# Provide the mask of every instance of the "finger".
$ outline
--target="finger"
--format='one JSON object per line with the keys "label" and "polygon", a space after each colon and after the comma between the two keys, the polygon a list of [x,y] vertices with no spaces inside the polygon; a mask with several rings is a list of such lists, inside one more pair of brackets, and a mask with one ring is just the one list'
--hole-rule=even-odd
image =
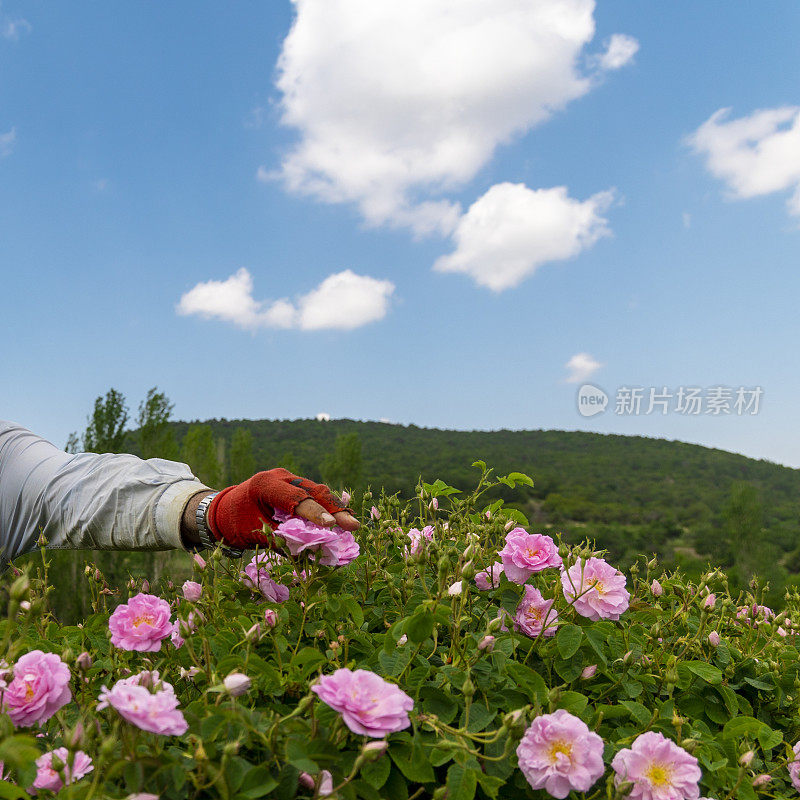
{"label": "finger", "polygon": [[308,498],[298,503],[295,508],[294,513],[305,518],[319,526],[328,527],[332,525],[336,522],[335,518],[321,505],[311,498]]}
{"label": "finger", "polygon": [[350,531],[356,531],[360,526],[359,521],[349,513],[344,511],[334,513],[333,515],[338,525],[345,530]]}
{"label": "finger", "polygon": [[324,507],[329,513],[334,514],[343,511],[349,513],[351,512],[338,496],[332,492],[328,486],[324,484],[318,484],[305,480],[302,485],[314,499]]}

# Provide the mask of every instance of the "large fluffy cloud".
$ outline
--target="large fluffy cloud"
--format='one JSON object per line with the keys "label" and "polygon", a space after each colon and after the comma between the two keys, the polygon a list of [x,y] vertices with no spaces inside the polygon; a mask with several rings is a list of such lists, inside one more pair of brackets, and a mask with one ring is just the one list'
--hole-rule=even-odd
{"label": "large fluffy cloud", "polygon": [[[459,205],[443,197],[443,193],[468,181],[488,162],[497,146],[538,124],[589,90],[594,80],[578,66],[584,49],[594,36],[594,0],[293,0],[297,15],[279,58],[277,84],[282,93],[282,121],[299,132],[299,140],[283,159],[279,173],[288,188],[330,202],[355,202],[369,223],[409,226],[418,233],[448,233],[461,226]],[[638,46],[630,37],[613,36],[604,55],[593,60],[601,68],[615,69],[628,62]],[[260,177],[273,176],[262,168]]]}
{"label": "large fluffy cloud", "polygon": [[689,137],[688,141],[695,151],[705,156],[707,167],[714,176],[725,181],[733,198],[750,198],[780,191],[795,190],[787,203],[790,214],[800,216],[800,107],[786,106],[755,111],[752,115],[729,120],[730,108],[719,109]]}
{"label": "large fluffy cloud", "polygon": [[461,219],[453,235],[455,251],[438,259],[434,266],[438,271],[467,273],[479,284],[495,291],[500,291],[517,285],[544,263],[572,258],[608,233],[607,221],[602,215],[613,199],[613,192],[601,192],[582,202],[569,197],[566,187],[532,190],[522,184],[502,183],[493,186],[471,206]]}
{"label": "large fluffy cloud", "polygon": [[266,327],[308,330],[335,329],[353,329],[380,319],[386,315],[390,299],[395,287],[391,282],[356,274],[349,269],[329,276],[310,292],[301,296],[294,302],[282,298],[269,304],[253,299],[253,278],[246,269],[242,268],[226,280],[201,282],[182,296],[176,310],[181,315],[198,315],[204,318],[221,320],[249,330]]}

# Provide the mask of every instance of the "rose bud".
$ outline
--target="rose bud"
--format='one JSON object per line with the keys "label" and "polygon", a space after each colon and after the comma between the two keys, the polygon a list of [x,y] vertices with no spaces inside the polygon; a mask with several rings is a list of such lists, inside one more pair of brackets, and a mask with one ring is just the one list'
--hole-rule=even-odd
{"label": "rose bud", "polygon": [[204,570],[207,564],[206,560],[198,553],[193,554],[193,560],[196,565],[200,570]]}
{"label": "rose bud", "polygon": [[229,694],[234,697],[243,695],[251,688],[251,682],[250,678],[243,674],[238,672],[233,672],[224,679],[224,687]]}
{"label": "rose bud", "polygon": [[709,632],[708,639],[709,643],[714,647],[717,647],[720,643],[720,635],[715,631]]}
{"label": "rose bud", "polygon": [[264,613],[265,622],[268,627],[272,628],[276,626],[278,621],[278,616],[276,612],[272,609],[266,609]]}
{"label": "rose bud", "polygon": [[92,667],[93,661],[91,656],[88,652],[84,651],[77,657],[76,661],[76,665],[78,669],[85,672]]}
{"label": "rose bud", "polygon": [[184,598],[191,602],[197,602],[202,595],[202,585],[194,581],[187,580],[183,583],[182,588]]}
{"label": "rose bud", "polygon": [[593,678],[597,671],[597,665],[593,664],[585,667],[582,671],[580,676],[582,680],[587,680]]}
{"label": "rose bud", "polygon": [[658,597],[663,595],[663,588],[657,579],[653,579],[651,586],[651,591],[654,596]]}
{"label": "rose bud", "polygon": [[493,635],[487,634],[481,640],[478,644],[478,649],[490,653],[494,650],[495,638]]}

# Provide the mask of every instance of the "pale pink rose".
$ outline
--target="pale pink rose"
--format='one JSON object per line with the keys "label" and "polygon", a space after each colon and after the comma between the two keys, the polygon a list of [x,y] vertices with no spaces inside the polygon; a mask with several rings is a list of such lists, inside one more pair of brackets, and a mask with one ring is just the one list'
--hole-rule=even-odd
{"label": "pale pink rose", "polygon": [[[36,759],[37,773],[32,789],[46,789],[56,793],[64,786],[78,781],[94,769],[91,758],[85,753],[81,751],[75,752],[72,767],[68,767],[69,752],[64,746],[43,755]],[[66,778],[66,784],[56,770],[52,766],[53,755],[57,757],[63,765],[63,773]]]}
{"label": "pale pink rose", "polygon": [[604,745],[600,736],[590,730],[582,720],[561,708],[553,713],[537,716],[528,728],[516,750],[520,768],[533,790],[543,789],[554,798],[566,798],[570,791],[587,792],[604,773],[603,755]]}
{"label": "pale pink rose", "polygon": [[351,494],[345,490],[341,492],[341,499],[342,503],[346,506],[350,503],[351,498]]}
{"label": "pale pink rose", "polygon": [[240,574],[241,579],[245,586],[258,591],[267,599],[272,602],[279,603],[285,602],[289,597],[289,588],[278,583],[271,578],[269,570],[272,562],[269,554],[263,552],[255,555]]}
{"label": "pale pink rose", "polygon": [[538,589],[526,584],[524,588],[524,594],[516,610],[514,621],[514,629],[522,632],[533,639],[541,634],[545,636],[555,636],[558,624],[558,614],[553,605],[555,600],[546,600]]}
{"label": "pale pink rose", "polygon": [[659,597],[663,595],[663,588],[658,580],[653,579],[651,586],[651,592],[655,597]]}
{"label": "pale pink rose", "polygon": [[628,609],[630,596],[626,588],[626,578],[622,573],[600,558],[592,557],[584,562],[580,559],[570,568],[561,572],[561,580],[564,596],[580,615],[594,621],[602,619],[617,620]]}
{"label": "pale pink rose", "polygon": [[181,636],[181,632],[179,621],[176,620],[172,627],[172,631],[170,637],[171,642],[176,649],[180,648],[185,644],[185,639]]}
{"label": "pale pink rose", "polygon": [[414,701],[398,687],[386,681],[371,671],[359,669],[354,671],[342,667],[329,676],[323,675],[311,689],[326,704],[341,714],[344,722],[352,732],[376,738],[382,738],[390,733],[405,729],[411,724],[408,714],[413,708]]}
{"label": "pale pink rose", "polygon": [[755,777],[752,782],[753,787],[758,787],[763,786],[771,782],[772,778],[769,774],[763,773]]}
{"label": "pale pink rose", "polygon": [[748,767],[754,759],[755,755],[754,750],[747,750],[739,759],[739,763],[743,766]]}
{"label": "pale pink rose", "polygon": [[522,528],[516,527],[506,535],[504,548],[499,552],[506,577],[515,583],[524,584],[532,574],[551,567],[561,567],[562,560],[558,553],[558,549],[551,537],[541,534],[529,534]]}
{"label": "pale pink rose", "polygon": [[207,564],[206,560],[198,553],[194,553],[193,558],[194,563],[197,565],[200,570],[204,570],[206,568]]}
{"label": "pale pink rose", "polygon": [[227,692],[234,697],[240,696],[246,693],[251,687],[251,679],[242,673],[236,672],[232,672],[224,679],[223,683]]}
{"label": "pale pink rose", "polygon": [[699,800],[698,783],[702,774],[696,758],[659,732],[649,731],[638,736],[629,748],[621,749],[612,760],[611,766],[615,773],[615,785],[628,781],[632,782],[633,786],[628,796],[632,800]]}
{"label": "pale pink rose", "polygon": [[276,531],[277,535],[283,537],[291,556],[297,556],[306,551],[313,552],[319,550],[322,546],[336,541],[338,535],[330,529],[314,525],[306,520],[297,517],[293,517],[280,523]]}
{"label": "pale pink rose", "polygon": [[582,671],[580,676],[582,680],[587,680],[593,678],[597,671],[597,664],[593,664],[585,667]]}
{"label": "pale pink rose", "polygon": [[196,602],[202,597],[202,585],[194,581],[186,580],[182,587],[183,594],[185,599],[191,602]]}
{"label": "pale pink rose", "polygon": [[16,727],[28,727],[37,722],[40,726],[71,700],[71,691],[69,687],[70,675],[69,667],[61,661],[58,655],[37,650],[33,650],[19,658],[13,668],[13,678],[3,693],[3,710],[7,713]]}
{"label": "pale pink rose", "polygon": [[490,653],[493,651],[495,644],[495,637],[492,635],[485,635],[480,641],[477,646],[479,650],[484,651]]}
{"label": "pale pink rose", "polygon": [[463,585],[463,581],[457,581],[452,584],[448,589],[448,596],[457,596],[462,594]]}
{"label": "pale pink rose", "polygon": [[406,644],[408,640],[407,634],[402,634],[397,641],[396,646],[400,647]]}
{"label": "pale pink rose", "polygon": [[716,598],[715,594],[711,593],[707,595],[703,602],[703,607],[707,609],[713,609],[715,606]]}
{"label": "pale pink rose", "polygon": [[708,641],[713,647],[717,647],[720,643],[720,637],[717,631],[711,631],[708,636]]}
{"label": "pale pink rose", "polygon": [[370,515],[373,520],[377,520],[381,517],[380,512],[377,508],[377,507],[373,505],[370,510]]}
{"label": "pale pink rose", "polygon": [[197,667],[193,666],[188,669],[181,667],[179,669],[179,673],[181,678],[192,680],[194,676],[200,673],[202,671]]}
{"label": "pale pink rose", "polygon": [[98,711],[108,707],[113,707],[123,719],[143,730],[163,735],[182,735],[189,728],[182,713],[178,708],[179,702],[170,684],[162,681],[157,684],[163,688],[153,692],[139,683],[140,675],[117,681],[110,691],[104,685],[99,696]]}
{"label": "pale pink rose", "polygon": [[170,607],[166,601],[154,595],[140,593],[131,598],[128,603],[116,607],[109,620],[109,628],[112,634],[111,643],[118,648],[131,651],[156,652],[160,650],[162,640],[172,633],[173,627],[170,621]]}
{"label": "pale pink rose", "polygon": [[406,558],[417,555],[424,545],[424,541],[431,541],[433,538],[434,530],[434,526],[425,526],[421,531],[415,528],[411,528],[407,534],[410,540],[410,546],[404,547],[404,554]]}
{"label": "pale pink rose", "polygon": [[360,545],[356,542],[352,533],[337,527],[333,527],[332,532],[337,536],[334,540],[322,546],[319,557],[319,563],[324,566],[338,567],[348,565],[358,557],[360,553]]}
{"label": "pale pink rose", "polygon": [[264,613],[265,622],[268,627],[272,628],[276,626],[278,621],[278,616],[276,612],[272,609],[266,609]]}
{"label": "pale pink rose", "polygon": [[792,785],[796,790],[800,792],[800,740],[793,747],[794,759],[788,763],[788,769]]}
{"label": "pale pink rose", "polygon": [[504,571],[502,562],[496,562],[486,570],[478,572],[475,576],[475,583],[480,590],[486,591],[495,588],[499,587],[500,577]]}

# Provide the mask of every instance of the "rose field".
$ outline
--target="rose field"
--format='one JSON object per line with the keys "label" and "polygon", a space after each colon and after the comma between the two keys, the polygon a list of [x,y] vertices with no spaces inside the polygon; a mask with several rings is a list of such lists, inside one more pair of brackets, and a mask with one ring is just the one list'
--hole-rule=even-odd
{"label": "rose field", "polygon": [[800,797],[800,670],[795,630],[800,631],[800,598],[791,591],[780,609],[767,608],[759,585],[731,596],[726,574],[711,567],[697,583],[663,570],[646,553],[625,575],[594,548],[589,527],[583,545],[565,545],[554,530],[533,530],[518,511],[483,500],[490,489],[532,483],[520,472],[497,478],[478,461],[480,476],[476,489],[464,493],[439,481],[419,484],[415,498],[364,494],[364,523],[354,536],[287,516],[275,532],[277,553],[257,552],[235,561],[218,552],[184,557],[192,570],[191,580],[137,579],[112,587],[93,564],[81,578],[91,586],[93,612],[77,625],[62,625],[50,594],[60,575],[49,574],[46,545],[36,568],[8,575],[8,617],[2,622],[0,746],[0,798],[58,797],[67,798],[382,798],[640,798],[654,800]]}

